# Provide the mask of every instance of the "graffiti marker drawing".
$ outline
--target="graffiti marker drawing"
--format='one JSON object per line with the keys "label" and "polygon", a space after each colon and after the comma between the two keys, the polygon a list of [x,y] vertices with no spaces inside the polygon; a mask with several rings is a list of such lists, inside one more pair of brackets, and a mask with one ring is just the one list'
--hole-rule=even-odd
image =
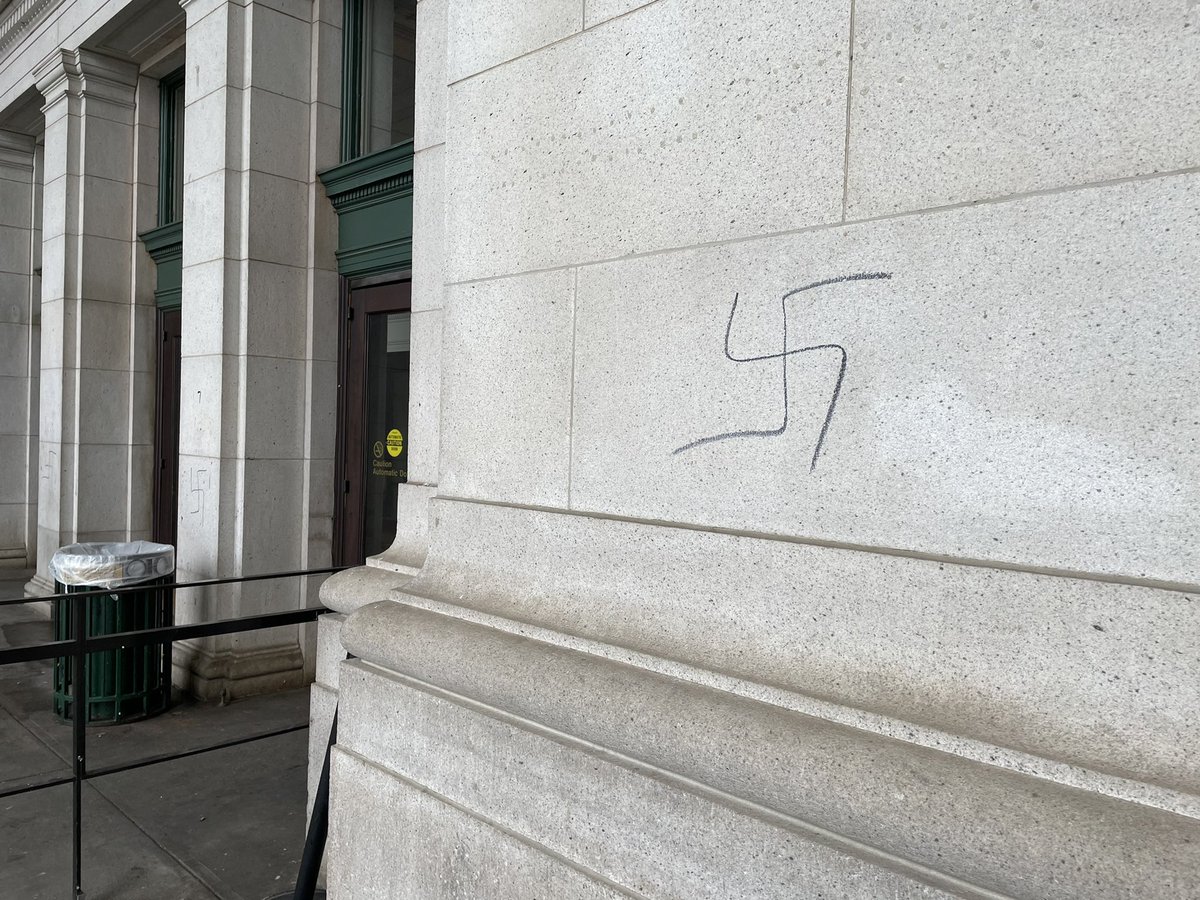
{"label": "graffiti marker drawing", "polygon": [[788,348],[788,333],[787,305],[789,298],[810,290],[845,282],[890,279],[892,273],[877,272],[846,275],[814,282],[787,292],[782,297],[782,348],[781,352],[736,358],[730,351],[730,339],[739,297],[735,295],[726,326],[724,349],[725,357],[734,363],[747,363],[780,359],[782,367],[783,403],[783,420],[779,427],[771,429],[730,431],[703,437],[675,449],[673,455],[712,443],[738,438],[760,438],[781,436],[786,430],[789,422],[789,406],[787,357],[814,351],[835,350],[840,355],[839,369],[822,427],[811,458],[810,472],[814,470],[823,448],[836,407],[848,365],[848,353],[842,345],[834,343],[820,344],[797,348]]}

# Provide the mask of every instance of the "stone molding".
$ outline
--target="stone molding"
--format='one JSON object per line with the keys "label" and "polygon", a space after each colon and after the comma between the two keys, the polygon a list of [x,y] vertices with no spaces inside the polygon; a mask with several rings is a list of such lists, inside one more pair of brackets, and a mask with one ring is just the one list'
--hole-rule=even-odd
{"label": "stone molding", "polygon": [[59,49],[40,63],[34,71],[37,88],[44,98],[43,112],[47,111],[64,96],[101,100],[131,111],[135,108],[135,96],[138,74],[137,65],[84,49],[71,50]]}
{"label": "stone molding", "polygon": [[[937,886],[970,896],[989,891],[1027,897],[1032,886],[1045,898],[1074,898],[1085,885],[1093,898],[1168,897],[1200,868],[1200,822],[1158,809],[1095,794],[834,723],[617,662],[398,603],[382,602],[364,607],[346,621],[341,642],[360,660],[343,664],[341,695],[346,712],[338,743],[437,792],[435,777],[456,786],[476,779],[441,765],[436,773],[403,772],[407,765],[422,766],[421,754],[386,737],[396,732],[372,725],[378,708],[392,709],[393,687],[356,689],[349,675],[376,672],[371,662],[400,677],[393,689],[416,688],[470,709],[635,769],[646,767],[684,791],[712,794],[758,818],[784,817],[789,827]],[[444,749],[438,757],[460,759],[455,749]]]}
{"label": "stone molding", "polygon": [[0,23],[0,54],[20,39],[39,20],[62,4],[65,0],[18,0]]}
{"label": "stone molding", "polygon": [[34,163],[35,138],[21,133],[4,130],[0,130],[0,164],[20,168],[27,168],[32,171]]}
{"label": "stone molding", "polygon": [[1198,725],[1187,713],[1197,701],[1195,636],[1170,614],[1187,595],[1136,585],[1112,584],[645,523],[437,498],[430,504],[430,546],[421,572],[392,594],[362,584],[363,600],[394,599],[626,661],[858,727],[1116,797],[1196,812],[1200,767],[1185,748],[1195,744]]}

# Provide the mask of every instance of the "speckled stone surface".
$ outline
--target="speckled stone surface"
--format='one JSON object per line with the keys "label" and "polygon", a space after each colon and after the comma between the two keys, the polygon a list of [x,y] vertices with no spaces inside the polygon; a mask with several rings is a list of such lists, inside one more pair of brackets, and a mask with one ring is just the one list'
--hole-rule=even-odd
{"label": "speckled stone surface", "polygon": [[448,81],[452,83],[562,39],[580,30],[583,19],[583,0],[541,0],[516,7],[507,0],[454,0],[449,7],[447,66]]}
{"label": "speckled stone surface", "polygon": [[[1192,174],[666,254],[579,269],[578,281],[571,498],[575,509],[1109,575],[1200,584],[1200,422],[1195,414],[1200,371],[1200,321],[1194,301],[1200,258],[1200,176]],[[788,349],[818,348],[783,359],[784,294],[817,282],[856,275],[888,276],[816,287],[789,298],[786,317]]]}
{"label": "speckled stone surface", "polygon": [[501,832],[465,812],[351,754],[336,749],[333,759],[332,775],[335,791],[331,805],[329,896],[342,900],[469,900],[487,898],[528,898],[532,900],[616,900],[630,896],[603,884],[527,842]]}
{"label": "speckled stone surface", "polygon": [[799,227],[841,219],[849,13],[847,4],[825,0],[741,4],[732,29],[728,4],[716,0],[666,0],[452,87],[448,101],[447,148],[448,193],[447,280],[460,281]]}
{"label": "speckled stone surface", "polygon": [[1172,0],[1078,0],[1066,3],[1026,2],[990,4],[856,0],[847,215],[852,219],[1055,187],[1200,166],[1200,5]]}
{"label": "speckled stone surface", "polygon": [[570,433],[574,272],[564,270],[448,288],[443,325],[442,426],[439,486],[441,493],[554,506],[566,506]]}
{"label": "speckled stone surface", "polygon": [[[436,484],[438,479],[440,443],[443,311],[438,309],[414,313],[411,319],[411,346],[409,370],[408,448],[408,484]],[[404,529],[403,522],[397,526]]]}
{"label": "speckled stone surface", "polygon": [[[857,857],[826,836],[738,804],[727,797],[708,795],[659,772],[589,752],[567,740],[526,730],[521,722],[501,721],[356,664],[347,667],[344,708],[352,729],[339,737],[340,745],[515,834],[520,835],[644,898],[789,898],[820,895],[831,890],[843,898],[938,898],[950,896],[891,868],[890,861]],[[363,704],[375,704],[377,718],[389,730],[361,728]],[[639,719],[637,699],[630,697],[629,719]],[[389,733],[407,735],[402,743],[386,738]]]}
{"label": "speckled stone surface", "polygon": [[[626,857],[648,854],[663,879],[698,872],[697,884],[735,868],[740,841],[763,851],[736,875],[768,896],[783,896],[819,867],[765,841],[752,822],[697,808],[676,792],[714,790],[751,820],[783,816],[790,831],[817,827],[870,851],[891,853],[899,871],[935,873],[1013,898],[1178,897],[1200,875],[1200,821],[1080,791],[820,720],[616,663],[387,601],[365,607],[348,620],[343,640],[352,653],[452,695],[433,699],[356,661],[342,668],[342,699],[347,725],[338,742],[497,822],[552,846],[595,869],[594,857],[609,862],[612,880],[653,896],[694,896],[689,884],[648,885],[636,870],[616,868]],[[857,881],[843,870],[825,876],[846,891]],[[719,896],[746,896],[739,884]],[[474,704],[505,722],[487,721]],[[718,848],[735,850],[724,860]]]}
{"label": "speckled stone surface", "polygon": [[420,0],[417,7],[417,27],[418,31],[416,49],[415,125],[414,150],[418,152],[445,142],[447,68],[446,67],[448,9],[450,0]]}
{"label": "speckled stone surface", "polygon": [[[411,579],[411,574],[373,566],[362,566],[340,572],[325,580],[320,589],[320,600],[323,605],[339,613],[349,614],[363,605],[374,601]],[[319,668],[323,665],[323,661],[318,661]]]}
{"label": "speckled stone surface", "polygon": [[585,17],[585,27],[592,27],[603,22],[649,5],[655,2],[666,2],[666,0],[586,0],[584,5]]}
{"label": "speckled stone surface", "polygon": [[[1200,620],[1196,615],[1200,595],[665,527],[439,500],[431,508],[436,525],[426,566],[403,592],[651,655],[941,730],[933,745],[958,753],[956,735],[994,744],[990,758],[1021,767],[1001,747],[1200,794],[1200,723],[1190,711],[1200,705]],[[1134,787],[1111,788],[1121,796],[1142,797]]]}

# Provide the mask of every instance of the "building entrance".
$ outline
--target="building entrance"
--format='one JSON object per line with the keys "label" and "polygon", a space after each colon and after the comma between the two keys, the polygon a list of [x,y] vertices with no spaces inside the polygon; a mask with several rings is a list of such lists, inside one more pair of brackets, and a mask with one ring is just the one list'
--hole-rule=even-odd
{"label": "building entrance", "polygon": [[407,481],[411,286],[408,281],[349,290],[345,303],[345,334],[342,346],[338,467],[340,484],[335,545],[336,564],[357,565],[386,549],[395,538],[398,485]]}

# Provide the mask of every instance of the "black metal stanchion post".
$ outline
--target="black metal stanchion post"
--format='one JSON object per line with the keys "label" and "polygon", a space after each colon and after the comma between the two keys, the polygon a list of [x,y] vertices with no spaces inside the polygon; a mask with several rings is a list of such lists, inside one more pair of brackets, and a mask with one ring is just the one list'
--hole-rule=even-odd
{"label": "black metal stanchion post", "polygon": [[292,900],[314,900],[318,876],[324,852],[328,831],[331,752],[336,741],[338,712],[335,708],[317,792],[315,797],[296,885]]}
{"label": "black metal stanchion post", "polygon": [[82,887],[82,785],[86,775],[86,716],[87,694],[86,635],[86,613],[89,596],[73,597],[72,612],[74,627],[73,677],[71,686],[72,704],[73,810],[72,828],[73,850],[73,900],[82,900],[84,893]]}

